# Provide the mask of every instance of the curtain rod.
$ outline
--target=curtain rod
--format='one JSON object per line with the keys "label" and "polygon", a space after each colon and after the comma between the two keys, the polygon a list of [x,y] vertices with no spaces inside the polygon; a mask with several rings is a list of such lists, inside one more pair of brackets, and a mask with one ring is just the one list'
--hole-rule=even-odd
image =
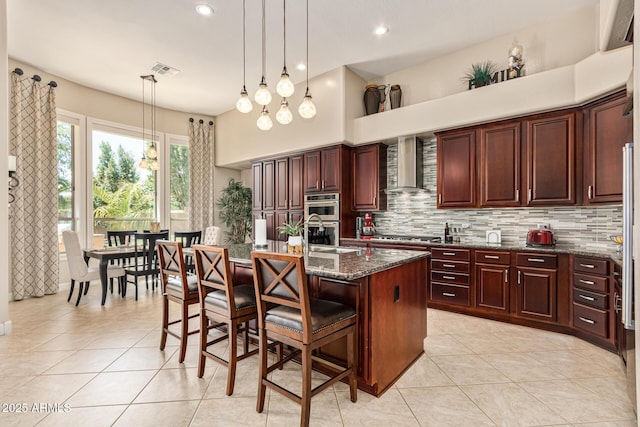
{"label": "curtain rod", "polygon": [[[15,68],[12,72],[18,75],[21,76],[25,73],[24,72],[23,70],[19,68]],[[43,80],[42,79],[39,75],[35,74],[32,76],[32,80],[37,81],[35,82],[40,82]],[[57,87],[57,83],[53,80],[48,83],[48,85],[54,88]]]}
{"label": "curtain rod", "polygon": [[[189,118],[189,122],[193,123],[195,119],[191,117]],[[213,127],[214,123],[213,121],[209,121],[208,123],[211,127],[212,125]],[[204,121],[203,119],[199,119],[199,123],[202,124],[204,123]]]}

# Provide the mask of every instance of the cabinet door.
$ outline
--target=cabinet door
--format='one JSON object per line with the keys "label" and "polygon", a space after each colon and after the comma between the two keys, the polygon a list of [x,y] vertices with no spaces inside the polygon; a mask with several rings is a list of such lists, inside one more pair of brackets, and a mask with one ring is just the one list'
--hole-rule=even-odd
{"label": "cabinet door", "polygon": [[476,203],[476,182],[475,129],[466,131],[439,135],[437,142],[437,179],[438,199],[437,208],[460,207],[474,207]]}
{"label": "cabinet door", "polygon": [[307,193],[319,192],[321,190],[320,173],[321,160],[320,151],[315,151],[304,154],[304,174],[305,178],[304,183],[304,192]]}
{"label": "cabinet door", "polygon": [[274,211],[263,211],[263,217],[266,221],[267,235],[268,240],[277,240],[276,221],[276,216]]}
{"label": "cabinet door", "polygon": [[276,211],[275,216],[275,240],[285,241],[289,238],[286,234],[278,233],[278,227],[282,225],[286,222],[290,222],[290,216],[288,211]]}
{"label": "cabinet door", "polygon": [[333,191],[340,191],[341,161],[340,163],[340,148],[332,148],[328,149],[321,150],[321,190],[326,192]]}
{"label": "cabinet door", "polygon": [[[377,144],[356,148],[352,153],[352,181],[354,194],[353,199],[353,210],[382,210],[386,209],[386,193],[383,191],[386,186],[386,148]],[[384,181],[384,188],[381,188]]]}
{"label": "cabinet door", "polygon": [[264,210],[271,210],[275,209],[275,163],[272,159],[271,161],[263,161],[263,199],[262,201]]}
{"label": "cabinet door", "polygon": [[585,149],[585,204],[612,203],[622,203],[622,148],[626,142],[631,142],[633,129],[631,115],[623,116],[624,109],[626,104],[626,98],[618,98],[591,108],[588,113],[587,145]]}
{"label": "cabinet door", "polygon": [[288,187],[289,209],[302,210],[304,207],[304,194],[303,183],[304,163],[302,154],[297,156],[293,156],[289,158],[289,183]]}
{"label": "cabinet door", "polygon": [[505,313],[509,312],[509,265],[498,265],[476,264],[476,306],[481,309],[489,311],[496,311]]}
{"label": "cabinet door", "polygon": [[515,309],[516,315],[520,317],[555,322],[557,318],[557,274],[556,270],[552,270],[518,267],[517,272],[516,298]]}
{"label": "cabinet door", "polygon": [[262,171],[262,164],[263,163],[260,162],[252,164],[253,189],[252,192],[252,210],[262,210],[262,180],[263,176]]}
{"label": "cabinet door", "polygon": [[575,203],[575,113],[561,115],[530,120],[526,121],[527,169],[527,205],[570,205]]}
{"label": "cabinet door", "polygon": [[480,129],[480,207],[515,206],[520,206],[520,168],[521,160],[520,123],[513,123],[499,126]]}
{"label": "cabinet door", "polygon": [[284,210],[288,209],[289,198],[288,194],[289,180],[288,176],[289,170],[289,165],[288,158],[275,160],[275,182],[274,186],[275,194],[275,210]]}

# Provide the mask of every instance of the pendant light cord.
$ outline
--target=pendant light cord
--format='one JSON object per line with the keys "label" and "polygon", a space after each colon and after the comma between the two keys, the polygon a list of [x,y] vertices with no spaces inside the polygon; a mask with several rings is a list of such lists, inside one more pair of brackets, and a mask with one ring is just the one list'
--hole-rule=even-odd
{"label": "pendant light cord", "polygon": [[308,59],[309,57],[308,53],[309,49],[309,14],[308,10],[309,0],[306,0],[306,64],[306,84],[307,94],[309,90],[309,83],[308,85],[309,77],[309,63]]}
{"label": "pendant light cord", "polygon": [[243,0],[243,90],[246,90],[246,0]]}
{"label": "pendant light cord", "polygon": [[284,48],[283,56],[284,62],[283,68],[286,72],[286,0],[283,0],[283,36],[284,44],[283,42]]}
{"label": "pendant light cord", "polygon": [[265,38],[266,40],[265,17],[265,0],[262,0],[262,80],[264,83],[265,79],[266,69],[266,43]]}

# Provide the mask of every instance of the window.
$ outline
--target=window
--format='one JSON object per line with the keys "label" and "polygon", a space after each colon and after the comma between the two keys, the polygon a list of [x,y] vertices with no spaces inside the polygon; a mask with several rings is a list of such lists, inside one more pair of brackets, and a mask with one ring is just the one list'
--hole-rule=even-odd
{"label": "window", "polygon": [[75,216],[74,169],[74,156],[75,138],[77,131],[77,125],[62,121],[57,121],[57,128],[58,166],[58,239],[60,252],[64,252],[64,248],[62,244],[62,231],[76,228],[74,220]]}
{"label": "window", "polygon": [[188,140],[186,137],[174,135],[167,135],[169,153],[168,157],[169,163],[169,181],[168,183],[170,204],[169,209],[170,228],[172,232],[179,231],[190,231],[188,226],[189,222],[189,151]]}

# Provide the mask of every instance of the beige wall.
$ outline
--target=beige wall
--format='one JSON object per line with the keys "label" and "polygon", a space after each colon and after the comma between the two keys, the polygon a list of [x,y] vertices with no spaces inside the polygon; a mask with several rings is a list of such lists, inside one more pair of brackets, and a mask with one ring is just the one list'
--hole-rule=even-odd
{"label": "beige wall", "polygon": [[[11,326],[8,312],[9,290],[9,251],[4,250],[0,256],[0,335],[4,335],[10,332]],[[8,78],[0,79],[0,159],[7,159],[8,153]],[[7,29],[7,7],[6,0],[0,0],[0,69],[4,70],[8,70]],[[0,234],[3,236],[0,245],[5,248],[10,248],[8,220],[8,195],[6,191],[0,191]],[[2,160],[0,163],[0,175],[4,176],[8,176],[8,165],[6,161]],[[5,71],[5,76],[9,75]]]}

